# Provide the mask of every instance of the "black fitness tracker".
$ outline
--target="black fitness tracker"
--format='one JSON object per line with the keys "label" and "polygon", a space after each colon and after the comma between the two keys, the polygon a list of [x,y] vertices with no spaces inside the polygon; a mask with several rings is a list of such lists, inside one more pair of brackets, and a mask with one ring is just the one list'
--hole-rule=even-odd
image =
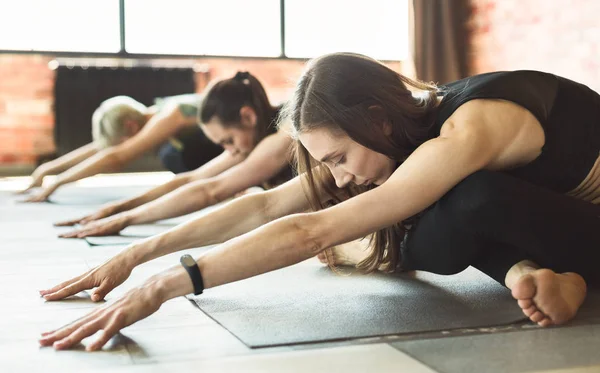
{"label": "black fitness tracker", "polygon": [[180,263],[185,269],[189,275],[192,281],[194,289],[194,295],[199,295],[203,293],[204,287],[203,281],[200,270],[196,262],[191,255],[185,254],[180,259]]}

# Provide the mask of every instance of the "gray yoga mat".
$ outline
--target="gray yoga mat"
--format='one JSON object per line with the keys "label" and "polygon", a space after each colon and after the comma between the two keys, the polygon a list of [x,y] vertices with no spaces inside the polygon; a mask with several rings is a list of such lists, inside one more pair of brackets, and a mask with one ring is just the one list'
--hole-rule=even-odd
{"label": "gray yoga mat", "polygon": [[[549,328],[542,328],[527,325],[527,329],[518,328],[507,332],[493,332],[488,334],[464,336],[460,337],[397,342],[391,345],[440,372],[453,373],[499,373],[554,370],[580,366],[600,365],[600,354],[598,354],[598,342],[600,335],[600,291],[591,290],[586,301],[578,313],[577,317],[565,326]],[[469,351],[468,358],[465,358],[465,351]]]}
{"label": "gray yoga mat", "polygon": [[420,272],[415,279],[405,275],[394,276],[381,274],[341,276],[334,273],[314,259],[299,264],[249,279],[205,291],[201,296],[192,297],[200,309],[251,348],[399,334],[427,332],[510,324],[524,319],[522,312],[508,290],[477,270],[470,268],[455,276],[441,276]]}

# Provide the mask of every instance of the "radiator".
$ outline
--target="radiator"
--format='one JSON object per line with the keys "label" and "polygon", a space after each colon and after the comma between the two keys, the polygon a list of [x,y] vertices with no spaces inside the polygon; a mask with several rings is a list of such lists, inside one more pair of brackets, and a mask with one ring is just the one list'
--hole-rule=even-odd
{"label": "radiator", "polygon": [[89,66],[84,64],[64,63],[53,61],[56,72],[56,77],[54,89],[54,105],[55,121],[54,136],[58,157],[92,141],[91,130],[91,118],[94,111],[105,99],[119,95],[127,95],[148,106],[153,104],[154,98],[196,92],[195,72],[193,67],[159,67],[141,64],[138,62],[136,66],[118,66],[113,65],[97,66]]}

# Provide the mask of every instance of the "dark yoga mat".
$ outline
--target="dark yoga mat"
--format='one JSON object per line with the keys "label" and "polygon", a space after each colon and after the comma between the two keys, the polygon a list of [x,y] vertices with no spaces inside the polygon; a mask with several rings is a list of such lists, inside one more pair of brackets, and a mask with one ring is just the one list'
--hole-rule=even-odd
{"label": "dark yoga mat", "polygon": [[[586,300],[575,319],[561,327],[543,328],[527,324],[527,329],[517,328],[509,332],[493,333],[436,339],[396,342],[391,345],[440,372],[453,373],[493,373],[526,372],[565,369],[580,366],[600,365],[600,354],[598,354],[598,342],[600,335],[600,291],[589,289]],[[465,359],[464,351],[469,351],[468,359]]]}
{"label": "dark yoga mat", "polygon": [[200,309],[251,348],[334,340],[479,327],[510,324],[524,319],[522,312],[508,290],[477,270],[470,268],[455,276],[440,276],[421,272],[414,279],[406,274],[397,276],[375,274],[344,276],[337,275],[313,258],[300,264],[238,282],[207,290],[200,296],[192,298]]}

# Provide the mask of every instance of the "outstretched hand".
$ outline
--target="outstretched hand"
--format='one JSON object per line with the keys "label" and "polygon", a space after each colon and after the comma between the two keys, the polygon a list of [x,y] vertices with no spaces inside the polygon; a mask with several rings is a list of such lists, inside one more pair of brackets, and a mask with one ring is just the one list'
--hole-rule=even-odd
{"label": "outstretched hand", "polygon": [[151,282],[129,291],[120,299],[113,304],[102,306],[83,317],[59,329],[43,333],[38,343],[43,346],[52,346],[58,350],[68,349],[100,330],[104,331],[95,341],[86,347],[86,351],[94,351],[100,349],[115,335],[122,329],[149,316],[159,309],[163,302]]}
{"label": "outstretched hand", "polygon": [[129,225],[128,219],[123,216],[116,215],[114,216],[91,222],[79,229],[58,235],[62,238],[84,238],[90,236],[97,236],[114,235],[118,233]]}
{"label": "outstretched hand", "polygon": [[96,212],[77,219],[70,220],[58,222],[53,225],[56,226],[72,226],[78,224],[85,225],[93,221],[97,221],[104,218],[111,216],[122,211],[122,207],[121,203],[112,203],[101,208]]}
{"label": "outstretched hand", "polygon": [[30,183],[25,189],[19,190],[14,192],[15,195],[21,195],[26,194],[35,188],[41,187],[42,183],[40,182],[39,184],[34,182]]}
{"label": "outstretched hand", "polygon": [[103,300],[108,293],[121,284],[129,277],[133,269],[133,265],[131,264],[121,256],[117,255],[101,265],[81,275],[64,282],[53,287],[39,292],[42,297],[48,301],[53,301],[62,299],[76,294],[84,290],[95,289],[92,293],[91,299],[96,302]]}
{"label": "outstretched hand", "polygon": [[19,201],[20,202],[26,203],[35,202],[43,202],[47,200],[48,198],[57,188],[56,186],[50,186],[40,190],[37,194],[34,194],[23,200]]}
{"label": "outstretched hand", "polygon": [[20,195],[25,194],[32,190],[32,189],[37,188],[42,186],[44,177],[45,175],[42,173],[38,173],[34,172],[31,176],[32,180],[30,184],[24,189],[19,191],[16,191],[15,194]]}

